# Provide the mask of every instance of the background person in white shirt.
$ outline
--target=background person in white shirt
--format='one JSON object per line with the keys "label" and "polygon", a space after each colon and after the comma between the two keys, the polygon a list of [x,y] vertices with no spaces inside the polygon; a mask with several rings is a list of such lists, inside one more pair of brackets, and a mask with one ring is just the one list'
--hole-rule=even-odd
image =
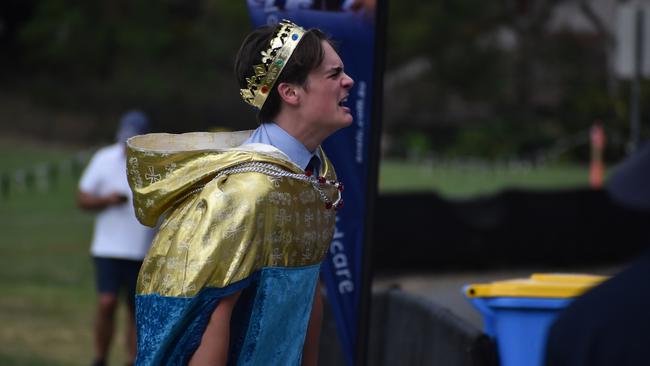
{"label": "background person in white shirt", "polygon": [[140,224],[136,218],[132,202],[132,193],[127,182],[125,144],[127,138],[150,131],[147,116],[139,111],[130,111],[121,118],[115,144],[100,149],[92,158],[80,180],[77,202],[81,209],[97,212],[91,249],[95,267],[97,292],[98,296],[96,308],[94,331],[95,357],[93,366],[103,366],[107,364],[107,358],[113,336],[114,322],[120,291],[126,296],[128,307],[127,345],[128,349],[128,362],[133,364],[136,354],[136,342],[134,312],[134,295],[139,269],[152,241],[154,230]]}

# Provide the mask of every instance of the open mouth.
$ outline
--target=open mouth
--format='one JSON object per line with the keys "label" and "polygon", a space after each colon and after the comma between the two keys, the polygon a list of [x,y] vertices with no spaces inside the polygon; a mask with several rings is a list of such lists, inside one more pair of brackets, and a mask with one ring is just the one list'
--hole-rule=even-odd
{"label": "open mouth", "polygon": [[348,97],[343,98],[341,101],[339,101],[338,105],[341,107],[347,107],[343,104],[347,103],[348,99]]}

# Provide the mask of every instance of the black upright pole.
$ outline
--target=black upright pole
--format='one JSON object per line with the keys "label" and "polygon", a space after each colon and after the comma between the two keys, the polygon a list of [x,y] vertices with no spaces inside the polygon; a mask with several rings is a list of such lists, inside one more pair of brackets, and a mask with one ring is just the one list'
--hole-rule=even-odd
{"label": "black upright pole", "polygon": [[359,366],[367,366],[368,344],[371,308],[372,266],[372,250],[375,206],[378,188],[378,177],[383,104],[383,79],[385,63],[388,0],[377,0],[376,5],[373,84],[374,88],[372,100],[371,132],[369,148],[369,168],[367,180],[366,201],[366,212],[364,240],[362,258],[361,289],[358,313],[357,344],[355,364]]}

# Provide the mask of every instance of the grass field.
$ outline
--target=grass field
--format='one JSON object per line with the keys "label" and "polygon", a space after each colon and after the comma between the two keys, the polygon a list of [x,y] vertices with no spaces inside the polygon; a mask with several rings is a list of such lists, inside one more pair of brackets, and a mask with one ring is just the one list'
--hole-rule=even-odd
{"label": "grass field", "polygon": [[554,164],[537,167],[521,164],[501,165],[497,164],[471,163],[454,164],[449,162],[417,164],[396,160],[385,160],[380,164],[379,181],[379,192],[434,191],[448,198],[463,198],[494,193],[505,188],[542,189],[560,189],[573,187],[588,186],[588,165],[568,164]]}
{"label": "grass field", "polygon": [[[75,205],[76,178],[70,174],[62,174],[56,187],[51,188],[48,192],[36,190],[13,191],[8,198],[0,198],[0,230],[2,234],[0,249],[0,365],[89,365],[92,357],[92,314],[94,303],[93,275],[88,248],[92,229],[93,217],[78,210]],[[72,157],[72,152],[58,148],[48,149],[35,145],[16,145],[3,143],[0,148],[0,167],[7,170],[30,167],[47,162],[58,162]],[[124,364],[120,353],[116,351],[115,364]],[[124,313],[120,312],[119,317],[123,319]]]}
{"label": "grass field", "polygon": [[[0,198],[0,305],[0,366],[18,365],[88,365],[92,357],[92,314],[94,306],[93,274],[88,249],[92,230],[93,216],[79,211],[74,204],[77,178],[69,172],[61,175],[56,186],[47,191],[36,189],[32,190],[12,191],[8,198]],[[505,186],[552,188],[586,185],[588,171],[583,167],[567,165],[553,166],[535,169],[519,169],[515,167],[489,168],[467,165],[458,166],[418,165],[397,161],[386,161],[381,164],[380,191],[387,192],[410,190],[432,190],[451,197],[462,197],[493,192]],[[76,152],[60,148],[47,148],[40,145],[0,141],[0,172],[32,167],[47,162],[59,162],[71,158]],[[124,365],[122,329],[117,329],[118,343],[114,348],[112,365]]]}

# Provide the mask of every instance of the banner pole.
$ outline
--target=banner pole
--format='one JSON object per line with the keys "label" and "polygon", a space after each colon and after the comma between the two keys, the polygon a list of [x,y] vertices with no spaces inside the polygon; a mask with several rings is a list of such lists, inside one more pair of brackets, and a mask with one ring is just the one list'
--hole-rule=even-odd
{"label": "banner pole", "polygon": [[358,312],[356,366],[367,366],[368,349],[371,314],[372,280],[373,273],[372,266],[372,248],[374,229],[374,219],[375,205],[378,193],[378,173],[381,154],[380,148],[383,111],[383,79],[385,64],[385,59],[387,24],[388,0],[377,0],[375,16],[375,36],[373,82],[374,88],[372,102],[372,116],[370,145],[368,154],[369,158],[369,167],[367,179],[364,244],[362,250],[361,288]]}

